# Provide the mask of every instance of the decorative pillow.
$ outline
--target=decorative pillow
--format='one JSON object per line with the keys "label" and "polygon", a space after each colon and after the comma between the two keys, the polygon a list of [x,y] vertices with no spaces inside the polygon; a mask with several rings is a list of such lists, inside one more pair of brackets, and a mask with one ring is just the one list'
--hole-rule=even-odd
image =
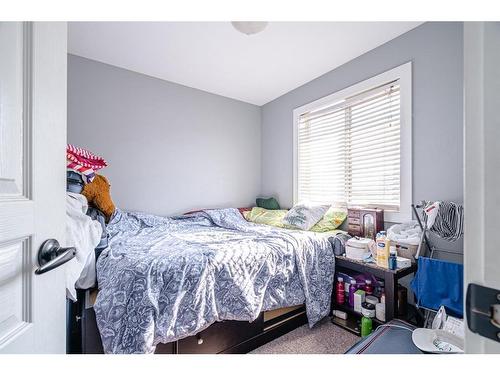
{"label": "decorative pillow", "polygon": [[285,226],[282,221],[286,214],[288,210],[269,210],[259,207],[255,207],[250,211],[248,211],[243,214],[248,221],[260,224],[270,225],[283,228]]}
{"label": "decorative pillow", "polygon": [[256,203],[257,207],[264,208],[270,210],[279,210],[280,206],[278,202],[275,198],[271,197],[272,198],[258,198],[256,199]]}
{"label": "decorative pillow", "polygon": [[308,230],[312,228],[324,215],[327,211],[329,207],[328,205],[312,206],[304,204],[296,204],[290,209],[283,219],[283,223],[292,227],[304,230]]}
{"label": "decorative pillow", "polygon": [[347,216],[347,210],[342,208],[331,206],[320,221],[319,221],[309,230],[316,232],[325,232],[334,230],[341,226],[345,220]]}

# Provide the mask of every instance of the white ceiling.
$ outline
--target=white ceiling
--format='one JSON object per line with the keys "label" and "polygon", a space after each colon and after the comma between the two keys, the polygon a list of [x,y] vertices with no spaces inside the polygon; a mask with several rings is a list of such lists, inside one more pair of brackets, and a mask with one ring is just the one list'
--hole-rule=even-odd
{"label": "white ceiling", "polygon": [[271,22],[263,32],[248,36],[235,30],[229,22],[69,22],[68,48],[70,53],[195,88],[258,105],[262,105],[372,49],[418,26],[421,22]]}

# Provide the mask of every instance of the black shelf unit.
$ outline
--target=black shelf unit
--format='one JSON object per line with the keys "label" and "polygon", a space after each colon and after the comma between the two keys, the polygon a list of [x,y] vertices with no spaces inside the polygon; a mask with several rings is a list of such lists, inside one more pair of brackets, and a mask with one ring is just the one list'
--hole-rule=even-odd
{"label": "black shelf unit", "polygon": [[[361,261],[350,259],[343,256],[336,256],[336,270],[341,272],[352,271],[371,274],[377,278],[384,280],[385,292],[385,317],[387,322],[398,316],[398,296],[397,287],[399,279],[416,272],[417,268],[416,263],[412,263],[410,267],[394,270],[392,270],[380,267],[373,263],[365,263]],[[332,299],[332,308],[346,312],[348,316],[347,321],[336,317],[331,318],[333,323],[355,334],[360,335],[359,322],[361,318],[362,314],[356,311],[347,304],[336,304],[335,299],[335,290],[333,290]],[[373,323],[375,327],[386,322],[384,322],[372,317]]]}
{"label": "black shelf unit", "polygon": [[[360,319],[363,315],[361,313],[354,310],[354,308],[346,304],[335,304],[335,309],[343,311],[347,313],[350,315],[357,317]],[[372,320],[376,325],[384,324],[385,322],[373,317]]]}
{"label": "black shelf unit", "polygon": [[331,320],[333,324],[334,324],[356,335],[361,336],[360,323],[359,319],[351,315],[348,315],[346,320],[333,316]]}
{"label": "black shelf unit", "polygon": [[[360,326],[361,319],[362,315],[360,312],[355,311],[353,307],[352,307],[347,304],[334,304],[334,309],[342,311],[347,313],[347,318],[346,320],[333,316],[331,322],[359,336],[361,335]],[[372,319],[373,328],[386,323],[374,317],[370,319]]]}

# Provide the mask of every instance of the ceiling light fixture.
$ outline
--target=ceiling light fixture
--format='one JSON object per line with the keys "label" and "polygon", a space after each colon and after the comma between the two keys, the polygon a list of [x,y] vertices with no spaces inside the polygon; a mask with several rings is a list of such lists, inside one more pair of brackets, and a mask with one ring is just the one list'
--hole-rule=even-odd
{"label": "ceiling light fixture", "polygon": [[231,22],[232,26],[237,30],[247,35],[250,35],[258,33],[262,31],[267,27],[268,23],[269,22],[244,21],[246,22]]}

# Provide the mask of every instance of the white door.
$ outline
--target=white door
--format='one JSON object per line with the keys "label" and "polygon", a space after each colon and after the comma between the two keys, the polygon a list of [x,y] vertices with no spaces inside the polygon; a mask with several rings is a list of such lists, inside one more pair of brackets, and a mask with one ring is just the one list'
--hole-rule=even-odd
{"label": "white door", "polygon": [[499,326],[495,327],[495,320],[490,311],[495,308],[500,309],[500,247],[498,238],[500,225],[500,74],[500,22],[466,22],[464,26],[464,87],[465,99],[464,103],[465,143],[465,248],[464,256],[465,276],[465,287],[474,284],[498,290],[498,293],[490,290],[491,294],[477,303],[483,302],[485,307],[476,309],[478,313],[467,312],[468,319],[473,318],[487,328],[493,338],[487,338],[466,329],[466,352],[471,353],[500,353],[500,317],[497,316]]}
{"label": "white door", "polygon": [[65,177],[67,40],[66,23],[44,23],[0,22],[0,353],[65,353],[65,295],[64,266],[36,276],[38,250],[43,241],[51,238],[63,241],[65,222]]}

